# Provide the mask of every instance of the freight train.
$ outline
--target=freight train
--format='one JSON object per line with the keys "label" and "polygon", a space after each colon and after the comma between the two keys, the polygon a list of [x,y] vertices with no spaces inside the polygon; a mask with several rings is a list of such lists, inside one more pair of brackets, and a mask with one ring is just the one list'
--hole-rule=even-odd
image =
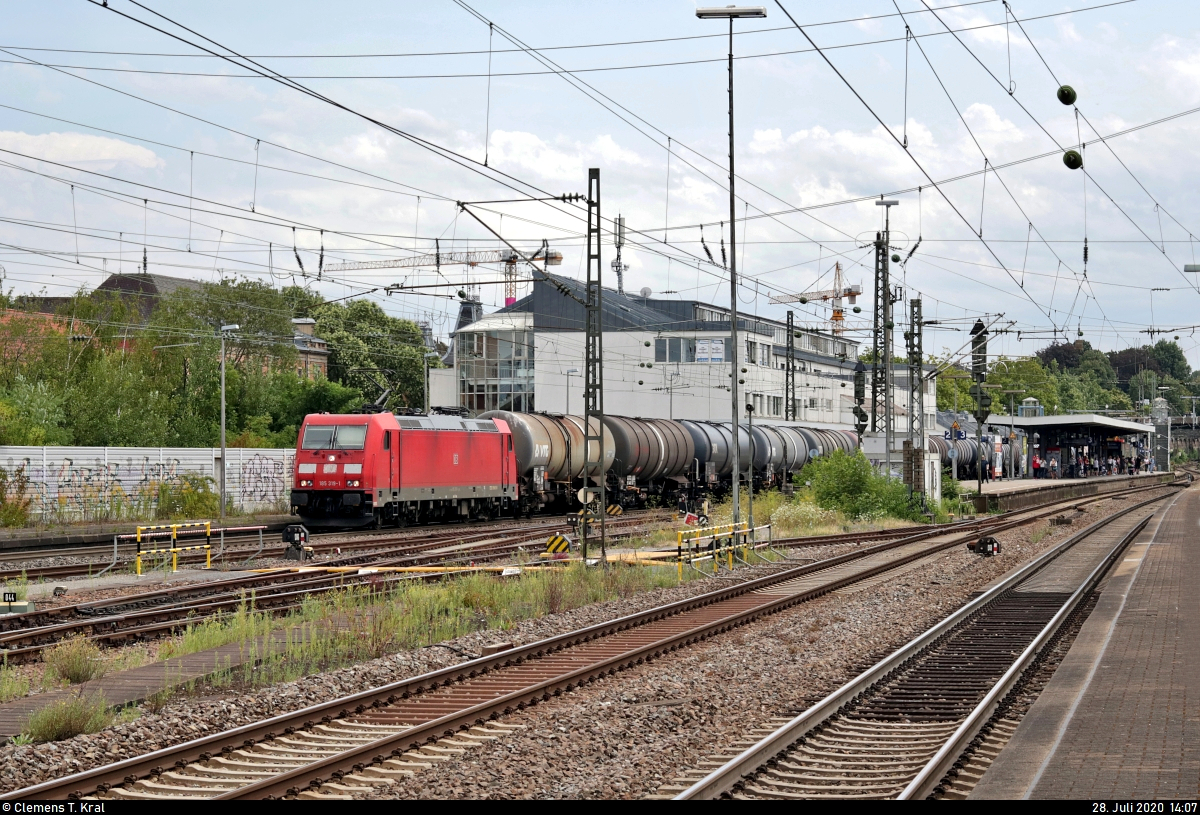
{"label": "freight train", "polygon": [[[388,413],[307,416],[300,430],[291,500],[292,511],[311,527],[401,526],[432,521],[526,515],[541,511],[564,512],[578,507],[578,489],[605,483],[609,506],[640,507],[650,504],[692,506],[710,495],[719,497],[731,488],[733,469],[731,423],[608,416],[587,435],[583,417],[558,414],[493,411],[472,419],[455,416],[398,416]],[[783,425],[739,425],[739,461],[759,488],[780,484],[814,457],[858,448],[854,432]]]}

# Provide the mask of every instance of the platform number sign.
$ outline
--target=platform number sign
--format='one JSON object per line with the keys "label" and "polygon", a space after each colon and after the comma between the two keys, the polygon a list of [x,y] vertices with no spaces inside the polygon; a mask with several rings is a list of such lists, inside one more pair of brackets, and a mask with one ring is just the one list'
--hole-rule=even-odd
{"label": "platform number sign", "polygon": [[3,602],[7,604],[12,604],[17,602],[17,592],[3,592]]}

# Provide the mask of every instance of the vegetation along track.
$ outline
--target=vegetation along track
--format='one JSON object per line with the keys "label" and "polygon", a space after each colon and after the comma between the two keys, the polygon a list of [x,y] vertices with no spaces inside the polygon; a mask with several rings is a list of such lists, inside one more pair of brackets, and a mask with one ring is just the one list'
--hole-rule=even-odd
{"label": "vegetation along track", "polygon": [[[976,753],[985,737],[995,741],[995,715],[1021,694],[1027,674],[1037,673],[1041,655],[1148,521],[1168,494],[1130,505],[1092,525],[1022,567],[971,602],[806,711],[744,749],[721,757],[725,763],[706,775],[697,771],[695,781],[676,796],[680,799],[718,798],[803,799],[922,798],[956,793],[965,753]],[[998,733],[1005,740],[1011,730]]]}
{"label": "vegetation along track", "polygon": [[[323,561],[322,565],[353,565],[387,555],[432,549],[452,543],[466,543],[494,540],[499,536],[527,535],[519,541],[525,543],[541,540],[541,536],[568,529],[562,517],[533,523],[509,521],[382,533],[376,531],[352,533],[330,533],[314,537],[310,543],[316,554],[339,554],[338,561]],[[30,580],[91,575],[112,563],[112,544],[100,544],[95,546],[69,550],[76,557],[99,557],[101,561],[20,568],[0,569],[0,580],[18,579],[23,576]],[[259,550],[257,538],[227,538],[224,549],[214,542],[213,563],[223,565],[246,565],[256,559],[281,558],[286,548],[282,543],[270,543]],[[644,510],[630,513],[620,519],[609,519],[608,527],[619,529],[633,525],[667,521],[672,514],[662,510]],[[117,562],[112,568],[119,570],[131,568],[135,552],[133,545],[124,544],[118,547]],[[203,564],[207,558],[203,549],[179,552],[178,561],[181,566]],[[43,549],[21,553],[23,561],[68,556],[65,551]],[[182,546],[194,546],[202,543],[203,538],[189,538]]]}
{"label": "vegetation along track", "polygon": [[[921,534],[790,569],[713,592],[492,655],[137,757],[7,794],[5,800],[64,799],[74,797],[129,798],[254,798],[345,795],[411,771],[438,747],[430,744],[450,735],[449,743],[494,737],[497,718],[608,675],[820,595],[970,541],[979,531],[936,535]],[[991,519],[986,531],[994,532],[1024,524],[1081,503],[1077,501]]]}
{"label": "vegetation along track", "polygon": [[[569,527],[561,517],[533,522],[510,520],[381,532],[375,530],[316,534],[309,542],[316,554],[342,554],[341,562],[356,563],[390,553],[403,553],[415,547],[431,548],[453,542],[465,543],[493,539],[500,535],[528,534],[528,542]],[[53,547],[10,553],[2,557],[6,562],[27,561],[62,557],[98,559],[91,562],[0,569],[0,580],[54,578],[91,575],[111,564],[113,548],[111,542],[63,549]],[[287,546],[276,542],[266,544],[259,550],[257,536],[227,536],[223,549],[214,537],[212,562],[223,565],[243,564],[256,559],[282,557]],[[669,520],[673,514],[664,510],[642,510],[630,512],[620,519],[608,519],[608,526],[619,528],[639,523],[655,523]],[[133,544],[118,544],[116,562],[112,569],[123,570],[132,566],[136,549]],[[179,552],[179,565],[203,564],[207,558],[203,549]],[[203,537],[188,537],[180,546],[202,545]],[[155,545],[162,548],[166,543],[159,541]]]}
{"label": "vegetation along track", "polygon": [[[9,662],[27,661],[66,637],[81,634],[100,644],[111,645],[168,634],[182,626],[233,610],[246,603],[257,610],[280,614],[299,608],[306,597],[356,585],[370,585],[373,590],[384,591],[404,580],[441,578],[440,572],[423,575],[386,575],[364,569],[359,573],[320,573],[322,567],[358,565],[366,557],[358,555],[321,563],[316,572],[283,570],[221,580],[177,585],[163,589],[91,602],[65,605],[27,613],[0,617],[0,656]],[[542,542],[543,529],[524,527],[517,530],[491,530],[475,542],[455,540],[453,545],[425,540],[399,550],[373,555],[372,566],[406,566],[488,561],[510,557],[532,541]],[[618,520],[610,525],[616,536],[646,520],[638,517]],[[400,551],[408,553],[398,557],[393,556]],[[379,559],[385,553],[394,557]]]}

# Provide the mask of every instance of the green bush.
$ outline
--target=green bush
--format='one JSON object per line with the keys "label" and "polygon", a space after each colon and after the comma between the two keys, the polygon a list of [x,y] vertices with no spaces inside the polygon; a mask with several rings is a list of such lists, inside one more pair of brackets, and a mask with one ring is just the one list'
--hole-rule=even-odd
{"label": "green bush", "polygon": [[212,489],[214,482],[212,478],[192,473],[179,474],[179,483],[161,483],[158,489],[156,515],[157,519],[188,518],[207,518],[217,516],[220,510],[220,496]]}
{"label": "green bush", "polygon": [[30,685],[28,678],[22,676],[13,668],[8,665],[6,658],[0,665],[0,703],[23,697],[28,694]]}
{"label": "green bush", "polygon": [[30,499],[27,494],[28,480],[24,463],[11,472],[0,466],[0,527],[24,527],[29,525]]}
{"label": "green bush", "polygon": [[66,681],[70,684],[80,684],[99,677],[103,675],[106,667],[99,648],[91,641],[80,635],[67,638],[45,653],[44,660],[48,669],[54,678]]}
{"label": "green bush", "polygon": [[79,694],[50,704],[32,713],[26,722],[23,734],[34,742],[47,742],[64,740],[81,734],[98,732],[112,723],[113,717],[102,694]]}
{"label": "green bush", "polygon": [[827,456],[818,458],[808,463],[801,472],[801,480],[808,483],[818,506],[823,509],[839,511],[852,519],[874,519],[889,517],[911,520],[919,520],[919,511],[910,501],[906,488],[902,482],[888,478],[878,473],[860,451],[851,454],[838,450]]}
{"label": "green bush", "polygon": [[960,486],[958,480],[953,477],[948,466],[941,471],[941,496],[943,501],[956,501],[960,496]]}

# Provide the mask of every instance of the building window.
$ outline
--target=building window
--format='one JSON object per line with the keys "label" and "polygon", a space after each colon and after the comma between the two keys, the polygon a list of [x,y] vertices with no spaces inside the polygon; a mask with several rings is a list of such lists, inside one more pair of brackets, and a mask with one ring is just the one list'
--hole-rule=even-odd
{"label": "building window", "polygon": [[694,352],[694,361],[702,363],[721,363],[725,362],[724,355],[725,343],[724,339],[700,339],[695,341]]}
{"label": "building window", "polygon": [[745,359],[748,363],[757,364],[757,343],[750,341],[746,341],[745,349]]}
{"label": "building window", "polygon": [[532,332],[517,331],[462,332],[456,338],[456,366],[458,370],[460,405],[474,412],[493,410],[531,411],[533,403],[534,349]]}
{"label": "building window", "polygon": [[770,399],[770,415],[779,416],[783,414],[783,406],[784,398],[781,396],[772,396]]}
{"label": "building window", "polygon": [[769,366],[770,362],[770,357],[771,345],[763,343],[759,345],[759,364],[762,366]]}

